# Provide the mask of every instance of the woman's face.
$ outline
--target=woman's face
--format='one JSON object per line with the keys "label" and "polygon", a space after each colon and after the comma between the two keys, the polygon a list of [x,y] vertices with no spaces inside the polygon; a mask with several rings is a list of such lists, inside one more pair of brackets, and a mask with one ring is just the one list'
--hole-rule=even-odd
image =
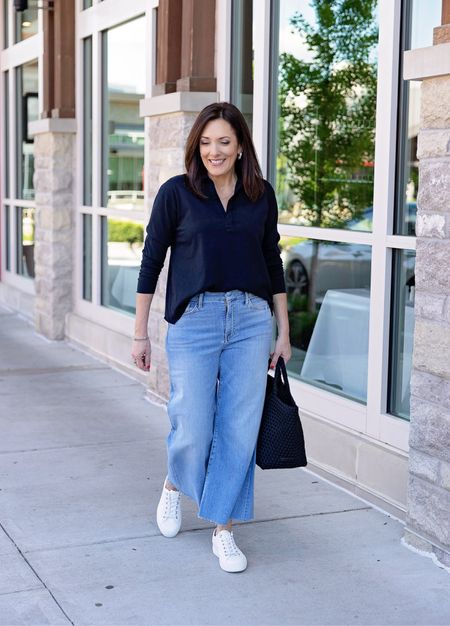
{"label": "woman's face", "polygon": [[234,165],[238,155],[241,150],[234,129],[228,122],[221,118],[209,121],[205,126],[201,135],[199,145],[201,158],[208,173],[212,176],[223,176],[234,170]]}

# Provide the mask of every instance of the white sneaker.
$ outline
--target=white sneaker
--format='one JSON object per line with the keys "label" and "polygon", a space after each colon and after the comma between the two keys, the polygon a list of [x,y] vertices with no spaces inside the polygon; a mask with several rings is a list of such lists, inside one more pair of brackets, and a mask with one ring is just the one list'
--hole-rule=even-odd
{"label": "white sneaker", "polygon": [[181,526],[182,517],[180,505],[181,493],[177,490],[170,490],[165,487],[166,481],[164,481],[163,489],[157,509],[157,522],[160,532],[166,537],[173,537],[177,535]]}
{"label": "white sneaker", "polygon": [[212,541],[212,546],[213,552],[219,559],[220,566],[224,571],[231,572],[239,572],[245,570],[247,566],[247,560],[245,556],[242,552],[236,545],[232,531],[222,530],[216,534],[213,534]]}

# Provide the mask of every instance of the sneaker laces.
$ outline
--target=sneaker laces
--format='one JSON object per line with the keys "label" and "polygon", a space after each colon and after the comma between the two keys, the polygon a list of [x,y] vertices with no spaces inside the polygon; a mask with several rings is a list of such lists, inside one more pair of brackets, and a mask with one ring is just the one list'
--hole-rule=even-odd
{"label": "sneaker laces", "polygon": [[228,557],[239,556],[241,553],[240,549],[236,545],[232,531],[222,531],[219,538],[221,542],[224,552],[225,556]]}
{"label": "sneaker laces", "polygon": [[164,519],[178,519],[178,515],[180,499],[180,492],[173,490],[166,490],[165,504]]}

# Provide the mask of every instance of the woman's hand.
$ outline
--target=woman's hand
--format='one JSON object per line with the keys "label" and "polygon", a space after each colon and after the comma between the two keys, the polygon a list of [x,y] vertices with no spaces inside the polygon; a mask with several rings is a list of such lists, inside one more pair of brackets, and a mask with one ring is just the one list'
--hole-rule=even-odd
{"label": "woman's hand", "polygon": [[140,369],[144,371],[149,371],[151,363],[151,346],[150,339],[145,339],[147,340],[141,341],[133,340],[132,345],[131,355],[134,362],[136,366]]}
{"label": "woman's hand", "polygon": [[274,369],[279,357],[281,356],[286,364],[290,359],[292,354],[291,347],[288,335],[279,335],[277,339],[275,344],[274,351],[270,355],[271,358],[270,369]]}

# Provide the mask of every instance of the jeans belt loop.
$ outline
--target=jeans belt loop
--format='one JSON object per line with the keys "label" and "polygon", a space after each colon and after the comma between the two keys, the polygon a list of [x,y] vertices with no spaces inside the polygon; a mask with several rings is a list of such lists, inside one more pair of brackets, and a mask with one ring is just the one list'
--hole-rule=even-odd
{"label": "jeans belt loop", "polygon": [[245,291],[245,305],[247,306],[249,303],[250,299],[250,295],[248,291]]}
{"label": "jeans belt loop", "polygon": [[203,292],[199,294],[198,299],[198,307],[200,310],[203,306],[204,293]]}

